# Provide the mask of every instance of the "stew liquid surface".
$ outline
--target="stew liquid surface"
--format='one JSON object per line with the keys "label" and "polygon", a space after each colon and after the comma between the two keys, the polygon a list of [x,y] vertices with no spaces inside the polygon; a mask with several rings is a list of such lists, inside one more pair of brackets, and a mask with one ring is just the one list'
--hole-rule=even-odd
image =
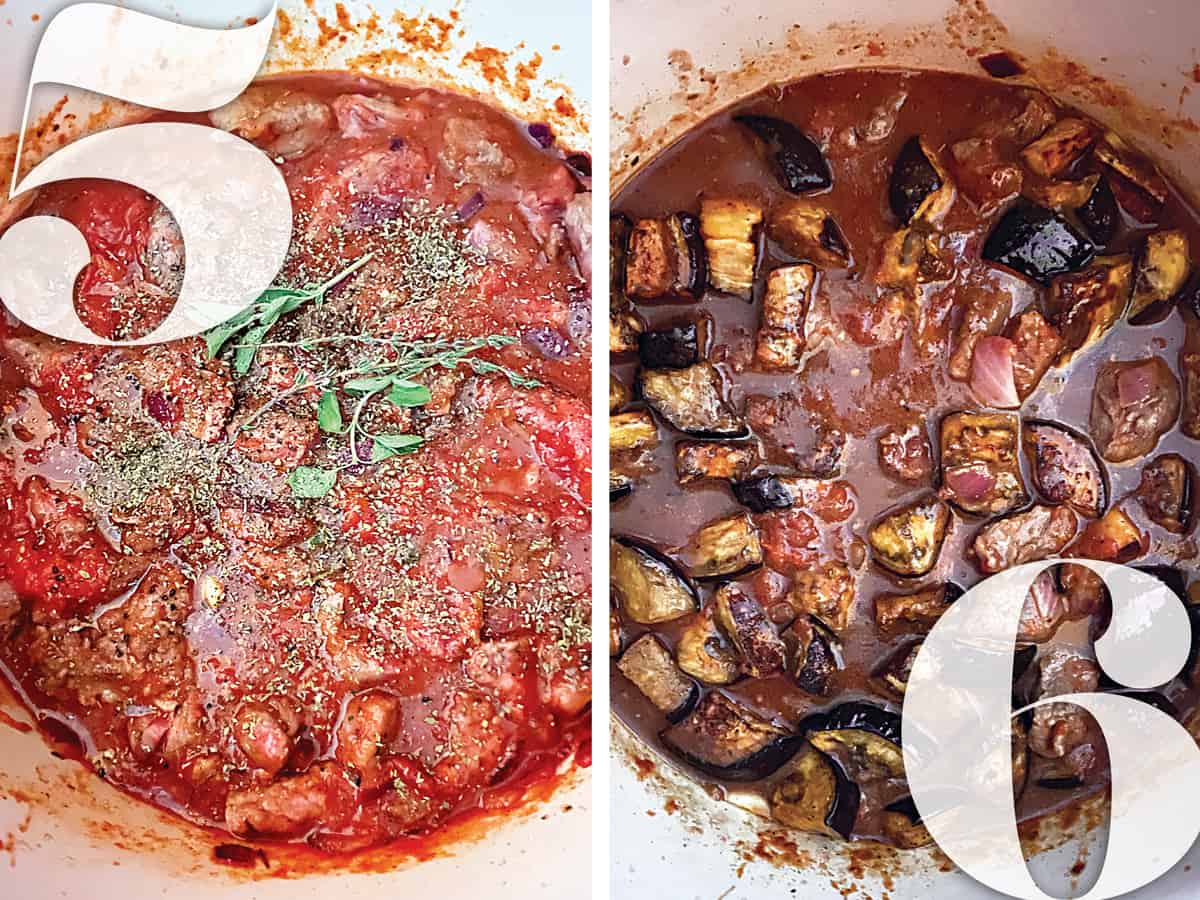
{"label": "stew liquid surface", "polygon": [[[106,780],[148,801],[240,837],[306,841],[323,850],[348,851],[431,830],[456,815],[501,805],[519,786],[550,777],[586,747],[589,731],[589,411],[588,364],[590,195],[543,127],[526,128],[476,101],[331,74],[260,82],[210,120],[258,145],[280,166],[293,198],[296,230],[280,286],[327,285],[281,310],[267,294],[238,331],[141,349],[74,346],[35,333],[9,318],[0,325],[0,669],[60,752],[75,754]],[[93,255],[76,288],[76,308],[94,332],[118,339],[146,334],[166,316],[181,283],[185,252],[171,214],[137,189],[107,182],[68,182],[48,187],[4,216],[61,215],[83,230]]]}
{"label": "stew liquid surface", "polygon": [[[613,694],[616,714],[673,763],[781,823],[838,837],[914,846],[927,842],[904,783],[897,716],[914,650],[945,607],[988,574],[1023,562],[1080,556],[1153,568],[1186,601],[1196,602],[1195,465],[1200,455],[1200,330],[1191,258],[1200,246],[1200,219],[1174,188],[1117,136],[1036,91],[1001,81],[932,72],[852,70],[815,77],[756,96],[700,125],[640,171],[615,199],[612,371]],[[1015,664],[1014,705],[1074,690],[1114,690],[1095,664],[1092,642],[1105,626],[1109,598],[1080,568],[1059,563],[1026,600]],[[1013,775],[1020,821],[1105,789],[1108,776],[1103,740],[1087,713],[1059,703],[1015,726]],[[1195,707],[1197,674],[1189,670],[1147,699],[1186,722]],[[708,276],[696,286],[697,260]]]}

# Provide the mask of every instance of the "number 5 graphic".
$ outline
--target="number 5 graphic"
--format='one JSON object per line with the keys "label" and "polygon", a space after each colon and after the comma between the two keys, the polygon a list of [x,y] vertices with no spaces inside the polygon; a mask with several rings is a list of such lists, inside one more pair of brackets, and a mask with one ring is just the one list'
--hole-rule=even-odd
{"label": "number 5 graphic", "polygon": [[[913,799],[935,841],[967,874],[990,887],[1023,900],[1047,899],[1028,871],[1018,842],[1011,773],[1011,745],[1013,654],[1019,619],[1030,586],[1048,564],[1036,563],[1012,569],[983,582],[954,604],[928,635],[912,668],[903,710],[904,758]],[[1099,879],[1084,898],[1113,898],[1148,884],[1179,862],[1200,833],[1200,747],[1179,723],[1152,705],[1118,694],[1074,693],[1034,703],[1069,702],[1089,711],[1103,732],[1111,764],[1112,810],[1106,856]],[[1189,619],[1178,597],[1156,578],[1136,570],[1107,563],[1071,559],[1102,576],[1113,599],[1112,622],[1095,645],[1097,660],[1110,677],[1129,688],[1150,689],[1170,682],[1187,662],[1191,633]]]}
{"label": "number 5 graphic", "polygon": [[[14,170],[12,196],[69,178],[102,178],[132,184],[158,199],[175,217],[183,237],[187,263],[180,296],[166,320],[150,334],[131,342],[101,339],[83,324],[74,308],[74,283],[91,256],[81,232],[63,219],[41,216],[18,221],[0,239],[0,297],[15,316],[33,328],[66,340],[107,345],[152,344],[196,335],[244,309],[269,287],[284,262],[291,234],[292,210],[286,183],[268,157],[248,142],[216,129],[183,123],[145,123],[117,128],[86,137],[52,154],[19,183]],[[62,11],[48,26],[35,56],[17,158],[19,162],[35,84],[54,83],[90,90],[139,105],[178,112],[198,112],[224,105],[245,90],[264,60],[276,15],[275,5],[260,23],[244,29],[221,31],[189,27],[108,5],[85,2]]]}

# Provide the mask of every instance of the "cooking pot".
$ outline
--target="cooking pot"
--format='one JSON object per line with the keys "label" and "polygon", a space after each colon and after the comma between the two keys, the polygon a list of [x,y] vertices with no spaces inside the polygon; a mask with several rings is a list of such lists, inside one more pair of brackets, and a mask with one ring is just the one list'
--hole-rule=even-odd
{"label": "cooking pot", "polygon": [[[1200,53],[1195,42],[1200,11],[1193,0],[1166,0],[1134,7],[1116,0],[909,0],[903,4],[886,0],[761,0],[755,3],[612,0],[611,95],[613,192],[656,155],[707,116],[767,86],[839,68],[905,66],[985,75],[978,58],[994,51],[1008,50],[1023,62],[1026,80],[1110,125],[1154,157],[1182,188],[1194,196],[1199,188]],[[614,723],[612,760],[613,896],[626,900],[663,896],[675,898],[828,897],[906,898],[967,900],[997,896],[931,852],[892,853],[839,845],[799,833],[771,834],[767,821],[717,799],[683,777],[619,723]],[[1046,849],[1030,865],[1035,878],[1051,896],[1080,896],[1092,882],[1104,858],[1104,832],[1095,803],[1075,820],[1053,819],[1043,823],[1037,845]],[[1166,900],[1193,896],[1198,848],[1186,859],[1136,896]]]}
{"label": "cooking pot", "polygon": [[[561,773],[555,786],[539,789],[517,813],[475,819],[457,827],[418,859],[391,849],[373,852],[346,862],[268,848],[265,856],[234,852],[236,867],[213,856],[222,839],[120,793],[75,763],[54,758],[38,735],[27,730],[29,719],[17,701],[0,688],[0,895],[27,900],[55,897],[144,897],[170,895],[177,900],[290,897],[300,890],[334,900],[402,895],[457,897],[487,887],[487,895],[558,898],[586,890],[590,851],[590,785],[586,769],[574,766]],[[591,33],[590,6],[584,1],[544,5],[530,0],[406,3],[377,0],[371,3],[280,0],[281,14],[263,72],[270,74],[309,69],[353,69],[370,75],[474,94],[527,121],[548,121],[565,147],[588,150]],[[58,0],[11,0],[0,9],[4,53],[0,57],[0,134],[17,131],[34,51],[47,22],[68,3]],[[268,0],[209,0],[203,4],[140,0],[125,6],[202,27],[229,27],[269,12]],[[54,120],[58,127],[32,142],[31,158],[58,141],[122,119],[122,107],[73,90]],[[35,112],[52,110],[66,92],[56,86],[35,92]],[[104,53],[114,37],[100,33],[85,53]],[[306,877],[303,888],[279,876]]]}

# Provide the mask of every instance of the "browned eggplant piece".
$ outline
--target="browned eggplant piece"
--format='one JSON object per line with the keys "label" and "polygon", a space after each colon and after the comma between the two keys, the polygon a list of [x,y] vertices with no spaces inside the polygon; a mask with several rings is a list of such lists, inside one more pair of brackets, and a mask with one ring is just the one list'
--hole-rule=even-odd
{"label": "browned eggplant piece", "polygon": [[1139,257],[1128,317],[1135,324],[1150,324],[1163,318],[1170,310],[1170,303],[1186,284],[1192,270],[1189,244],[1186,234],[1180,230],[1163,230],[1148,235]]}
{"label": "browned eggplant piece", "polygon": [[868,538],[876,560],[883,567],[898,575],[912,577],[925,575],[935,567],[951,519],[949,507],[935,496],[930,496],[898,508],[887,514],[870,529]]}
{"label": "browned eggplant piece", "polygon": [[691,618],[682,630],[676,645],[676,663],[682,671],[706,684],[723,685],[736,681],[741,674],[737,656],[727,644],[715,624],[713,607],[707,607]]}
{"label": "browned eggplant piece", "polygon": [[1033,476],[1034,485],[1041,496],[1053,504],[1064,504],[1087,518],[1099,518],[1107,506],[1108,491],[1106,473],[1087,440],[1060,426],[1046,422],[1027,422],[1023,432],[1023,443]]}
{"label": "browned eggplant piece", "polygon": [[884,593],[875,599],[875,612],[876,624],[880,631],[887,635],[906,632],[928,632],[948,609],[953,602],[963,595],[962,589],[950,583],[907,594]]}
{"label": "browned eggplant piece", "polygon": [[637,221],[629,235],[625,269],[624,290],[629,297],[640,299],[653,299],[664,297],[699,299],[703,294],[707,280],[707,267],[697,218],[684,212],[657,219],[644,219]]}
{"label": "browned eggplant piece", "polygon": [[748,300],[752,297],[758,250],[755,232],[763,220],[763,209],[757,202],[734,198],[706,198],[701,201],[700,228],[707,254],[709,283],[714,289]]}
{"label": "browned eggplant piece", "polygon": [[610,657],[616,658],[620,654],[623,644],[620,618],[617,612],[614,608],[610,608],[609,635],[610,643],[609,647],[610,651]]}
{"label": "browned eggplant piece", "polygon": [[1140,192],[1153,211],[1160,209],[1169,195],[1169,186],[1155,165],[1133,149],[1118,135],[1108,130],[1097,145],[1095,151],[1096,158]]}
{"label": "browned eggplant piece", "polygon": [[935,223],[946,211],[954,200],[954,187],[936,152],[919,137],[912,137],[903,146],[893,165],[888,193],[890,207],[903,226],[917,219]]}
{"label": "browned eggplant piece", "polygon": [[911,226],[895,232],[887,239],[875,278],[877,284],[900,292],[903,297],[914,301],[919,285],[949,281],[955,274],[954,251],[944,237],[923,222],[917,221]]}
{"label": "browned eggplant piece", "polygon": [[933,842],[932,836],[924,824],[911,796],[889,804],[884,810],[883,823],[883,831],[885,836],[892,844],[900,849],[909,850],[927,846]]}
{"label": "browned eggplant piece", "polygon": [[702,579],[734,576],[751,570],[761,565],[763,557],[758,531],[749,514],[742,513],[715,520],[701,528],[679,555],[688,574],[693,578]]}
{"label": "browned eggplant piece", "polygon": [[629,403],[631,399],[631,393],[628,387],[619,379],[615,375],[610,375],[609,384],[609,409],[610,413],[615,413],[622,407]]}
{"label": "browned eggplant piece", "polygon": [[1062,336],[1065,349],[1058,359],[1058,366],[1066,366],[1083,350],[1100,341],[1120,319],[1128,307],[1133,281],[1133,261],[1128,255],[1096,258],[1093,264],[1082,271],[1059,276],[1052,281],[1047,307]]}
{"label": "browned eggplant piece", "polygon": [[925,424],[920,421],[912,421],[905,425],[887,429],[879,438],[878,443],[880,467],[889,476],[903,482],[915,484],[928,483],[933,473],[933,454]]}
{"label": "browned eggplant piece", "polygon": [[787,657],[785,644],[757,601],[733,585],[727,584],[719,587],[714,596],[714,620],[736,649],[742,670],[752,678],[763,678],[782,672],[786,666]]}
{"label": "browned eggplant piece", "polygon": [[800,722],[800,729],[813,747],[846,765],[849,776],[859,782],[860,774],[874,779],[900,778],[904,777],[900,716],[873,704],[857,701],[852,701],[838,705],[829,711],[809,715]]}
{"label": "browned eggplant piece", "polygon": [[638,380],[641,395],[660,416],[676,429],[700,437],[741,437],[747,432],[744,422],[734,411],[725,398],[723,381],[719,372],[711,363],[704,361],[685,369],[659,370],[644,369],[639,373]]}
{"label": "browned eggplant piece", "polygon": [[1069,508],[1035,505],[1028,510],[991,522],[981,529],[972,543],[972,549],[982,572],[991,574],[1026,563],[1042,560],[1060,553],[1076,535],[1077,523],[1075,514]]}
{"label": "browned eggplant piece", "polygon": [[1065,343],[1059,331],[1046,320],[1039,310],[1031,308],[1024,311],[1010,322],[1006,330],[1006,335],[1013,344],[1012,362],[1013,382],[1019,400],[1024,401],[1035,391],[1046,373],[1059,357]]}
{"label": "browned eggplant piece", "polygon": [[681,441],[676,444],[676,469],[678,481],[681,485],[693,483],[705,479],[712,479],[736,481],[746,477],[759,462],[759,453],[756,445],[749,443],[712,442],[694,441]]}
{"label": "browned eggplant piece", "polygon": [[777,118],[759,115],[738,115],[734,120],[747,128],[759,138],[773,157],[781,185],[790,193],[800,195],[826,190],[832,186],[832,174],[828,164],[817,145],[795,125]]}
{"label": "browned eggplant piece", "polygon": [[1114,506],[1100,519],[1090,523],[1086,526],[1073,546],[1074,555],[1092,559],[1125,564],[1141,556],[1147,549],[1148,539],[1125,512],[1118,506]]}
{"label": "browned eggplant piece", "polygon": [[1019,418],[1010,414],[982,414],[961,412],[948,415],[941,424],[941,495],[966,513],[996,516],[1009,512],[1025,504],[1029,500],[1021,475],[1019,452]]}
{"label": "browned eggplant piece", "polygon": [[772,206],[766,224],[766,234],[789,255],[825,268],[847,268],[850,264],[850,251],[844,235],[834,219],[825,208],[808,199],[788,197]]}
{"label": "browned eggplant piece", "polygon": [[1076,216],[1091,240],[1098,246],[1103,247],[1108,245],[1116,235],[1120,221],[1120,212],[1107,176],[1100,175],[1086,201],[1076,209]]}
{"label": "browned eggplant piece", "polygon": [[1181,397],[1180,384],[1166,362],[1157,356],[1144,359],[1106,363],[1098,372],[1093,394],[1090,422],[1091,435],[1102,457],[1112,463],[1126,462],[1145,455],[1152,451],[1163,435],[1173,427],[1180,413]]}
{"label": "browned eggplant piece", "polygon": [[1086,204],[1095,192],[1101,177],[1094,174],[1077,181],[1054,181],[1043,185],[1031,187],[1028,193],[1031,198],[1040,204],[1060,212],[1067,210],[1077,210]]}
{"label": "browned eggplant piece", "polygon": [[736,482],[730,487],[739,503],[755,513],[764,513],[809,503],[820,497],[830,488],[845,487],[845,482],[832,482],[814,477],[782,475],[766,475]]}
{"label": "browned eggplant piece", "polygon": [[1180,370],[1183,382],[1182,399],[1181,430],[1186,436],[1195,440],[1200,440],[1200,353],[1186,352],[1180,355]]}
{"label": "browned eggplant piece", "polygon": [[830,560],[819,565],[802,570],[796,574],[787,601],[797,613],[804,613],[814,617],[835,632],[844,631],[848,624],[853,607],[856,583],[854,575],[846,564],[840,561]]}
{"label": "browned eggplant piece", "polygon": [[610,415],[609,437],[610,451],[615,453],[625,451],[647,449],[658,445],[658,435],[657,426],[651,414],[644,409],[629,412]]}
{"label": "browned eggplant piece", "polygon": [[803,831],[850,839],[860,804],[860,790],[834,761],[810,746],[805,746],[794,758],[790,771],[776,786],[772,794],[770,805],[772,817],[783,825]]}
{"label": "browned eggplant piece", "polygon": [[610,586],[626,616],[634,622],[650,625],[674,620],[694,611],[699,607],[695,591],[670,563],[649,549],[618,538],[610,542]]}
{"label": "browned eggplant piece", "polygon": [[832,676],[843,667],[840,641],[835,634],[816,618],[802,615],[794,620],[783,635],[785,643],[788,647],[791,661],[790,672],[799,687],[808,693],[818,696],[825,696],[828,692]]}
{"label": "browned eggplant piece", "polygon": [[617,669],[646,696],[654,706],[672,722],[679,722],[692,708],[698,699],[700,691],[697,685],[681,673],[676,667],[669,651],[654,634],[645,634],[634,642],[617,661]]}
{"label": "browned eggplant piece", "polygon": [[982,255],[985,260],[1001,265],[1044,285],[1055,276],[1082,269],[1090,263],[1095,254],[1094,244],[1063,217],[1051,210],[1022,199],[1009,210],[994,228],[985,242]]}
{"label": "browned eggplant piece", "polygon": [[611,467],[609,474],[609,499],[611,504],[631,494],[637,478],[631,473],[622,471]]}
{"label": "browned eggplant piece", "polygon": [[705,695],[691,714],[683,720],[662,732],[660,737],[666,747],[690,765],[711,776],[737,782],[758,780],[775,772],[793,755],[802,741],[802,737],[777,726],[716,690]]}
{"label": "browned eggplant piece", "polygon": [[635,312],[623,293],[612,293],[610,299],[609,352],[616,354],[632,353],[637,350],[638,337],[645,328],[645,324],[641,317]]}
{"label": "browned eggplant piece", "polygon": [[774,269],[768,277],[763,303],[761,324],[756,338],[755,359],[759,365],[768,370],[786,370],[799,368],[806,345],[805,334],[805,323],[817,271],[808,263]]}
{"label": "browned eggplant piece", "polygon": [[701,343],[700,330],[696,323],[683,323],[666,328],[644,332],[639,337],[638,347],[641,364],[649,369],[686,369],[701,361]]}
{"label": "browned eggplant piece", "polygon": [[905,694],[912,667],[923,643],[923,639],[917,639],[904,645],[887,657],[874,675],[885,688],[902,698]]}
{"label": "browned eggplant piece", "polygon": [[632,224],[628,217],[622,214],[612,214],[610,218],[610,296],[624,295],[626,272],[627,251],[630,233],[632,229]]}
{"label": "browned eggplant piece", "polygon": [[1194,487],[1196,475],[1193,466],[1178,454],[1170,453],[1158,457],[1146,465],[1142,473],[1137,495],[1143,509],[1150,520],[1169,531],[1178,534],[1183,534],[1190,530],[1195,514]]}
{"label": "browned eggplant piece", "polygon": [[1058,178],[1068,171],[1092,146],[1100,136],[1098,128],[1092,123],[1078,118],[1064,118],[1051,127],[1045,134],[1024,148],[1021,154],[1022,160],[1032,172],[1045,178]]}

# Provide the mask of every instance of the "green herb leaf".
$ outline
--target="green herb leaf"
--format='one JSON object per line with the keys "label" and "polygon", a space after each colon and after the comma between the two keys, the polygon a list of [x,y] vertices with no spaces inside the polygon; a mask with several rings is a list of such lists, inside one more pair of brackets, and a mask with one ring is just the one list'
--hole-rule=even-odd
{"label": "green herb leaf", "polygon": [[378,392],[390,386],[393,382],[393,376],[387,375],[386,376],[360,377],[349,380],[342,385],[343,389],[350,393],[367,394]]}
{"label": "green herb leaf", "polygon": [[300,466],[289,477],[287,482],[291,488],[294,496],[307,499],[315,499],[323,497],[331,491],[336,483],[338,475],[338,471],[306,466]]}
{"label": "green herb leaf", "polygon": [[328,434],[339,434],[343,432],[343,421],[339,401],[335,392],[327,390],[322,395],[318,403],[318,423],[321,430]]}
{"label": "green herb leaf", "polygon": [[432,398],[430,390],[426,386],[402,379],[394,382],[391,390],[387,396],[387,400],[394,405],[401,408],[412,408],[421,407],[429,403]]}
{"label": "green herb leaf", "polygon": [[240,341],[234,357],[234,370],[239,374],[245,374],[250,370],[259,346],[262,342],[271,326],[270,324],[256,326],[247,331]]}
{"label": "green herb leaf", "polygon": [[404,434],[383,434],[374,436],[374,441],[371,458],[372,462],[378,462],[394,456],[413,451],[424,443],[424,438],[418,435]]}

